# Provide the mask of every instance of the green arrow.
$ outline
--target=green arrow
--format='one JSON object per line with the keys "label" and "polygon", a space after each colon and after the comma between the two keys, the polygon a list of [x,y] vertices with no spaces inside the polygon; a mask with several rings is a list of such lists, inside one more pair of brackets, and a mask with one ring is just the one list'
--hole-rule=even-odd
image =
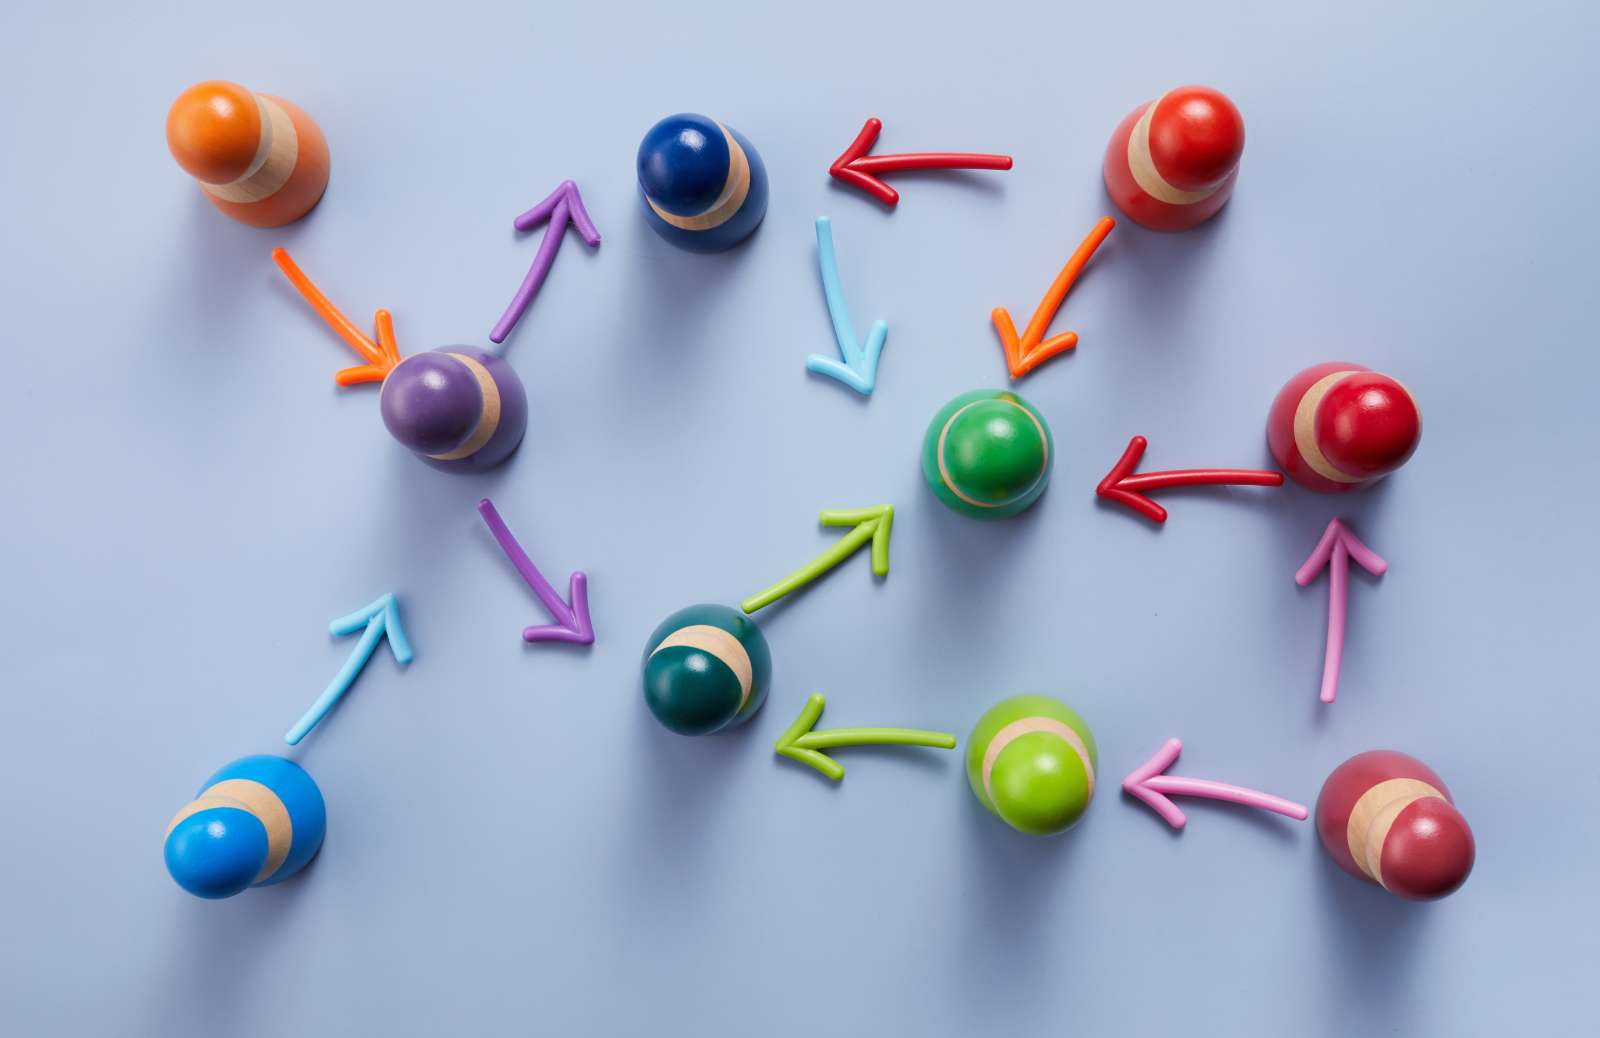
{"label": "green arrow", "polygon": [[872,544],[871,563],[874,574],[883,578],[889,571],[888,548],[894,513],[892,505],[881,505],[863,509],[822,511],[818,519],[826,526],[854,526],[851,532],[814,560],[774,585],[744,600],[740,606],[746,614],[753,613],[813,581],[843,561],[870,540]]}
{"label": "green arrow", "polygon": [[798,718],[784,732],[775,745],[778,754],[812,767],[836,782],[843,778],[845,768],[820,751],[829,748],[859,745],[902,745],[954,749],[957,744],[956,736],[948,733],[900,728],[848,728],[820,731],[811,731],[825,707],[824,695],[813,692]]}

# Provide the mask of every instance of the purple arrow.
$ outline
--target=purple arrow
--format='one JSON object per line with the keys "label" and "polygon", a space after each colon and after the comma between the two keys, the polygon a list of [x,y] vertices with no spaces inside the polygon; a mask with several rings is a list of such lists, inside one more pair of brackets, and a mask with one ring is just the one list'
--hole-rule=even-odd
{"label": "purple arrow", "polygon": [[520,231],[528,231],[548,219],[550,224],[527,274],[506,310],[492,329],[489,338],[496,343],[502,343],[525,312],[547,276],[562,242],[567,224],[571,222],[588,246],[597,247],[602,239],[585,209],[578,188],[572,180],[565,180],[543,201],[514,219],[514,227]]}
{"label": "purple arrow", "polygon": [[490,500],[486,498],[479,501],[478,510],[496,540],[521,576],[557,622],[552,625],[531,625],[523,629],[522,637],[525,642],[560,641],[585,645],[594,643],[594,635],[588,608],[586,574],[580,571],[572,572],[569,585],[570,607],[543,576],[509,530]]}

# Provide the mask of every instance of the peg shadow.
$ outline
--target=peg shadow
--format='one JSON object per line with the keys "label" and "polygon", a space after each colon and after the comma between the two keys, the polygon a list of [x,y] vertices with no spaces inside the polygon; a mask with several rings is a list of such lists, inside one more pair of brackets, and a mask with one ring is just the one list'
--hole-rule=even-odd
{"label": "peg shadow", "polygon": [[[1049,837],[1036,837],[1016,832],[979,802],[963,782],[958,794],[966,801],[966,829],[961,843],[969,860],[965,873],[969,879],[969,889],[961,901],[966,907],[964,948],[980,951],[1006,974],[1005,987],[1012,990],[1030,990],[1035,985],[1058,983],[1060,963],[1051,955],[1032,954],[1051,942],[1052,920],[1059,918],[1052,904],[1074,880],[1073,862],[1080,856],[1082,843],[1093,838],[1094,812],[1089,812],[1071,831]],[[1016,976],[1018,970],[1030,972],[1030,976]]]}
{"label": "peg shadow", "polygon": [[[1326,854],[1316,854],[1318,897],[1328,980],[1317,987],[1327,1001],[1326,1018],[1346,1020],[1348,1032],[1359,1032],[1365,1022],[1370,1026],[1414,1017],[1405,1005],[1413,998],[1413,978],[1435,905],[1406,901],[1344,873]],[[1358,1006],[1363,1019],[1351,1019],[1352,1007]]]}
{"label": "peg shadow", "polygon": [[629,306],[615,308],[605,326],[595,330],[592,339],[617,344],[609,359],[624,370],[626,384],[649,388],[651,398],[671,400],[670,386],[698,377],[706,365],[715,363],[717,353],[706,344],[712,337],[706,331],[722,322],[728,300],[738,295],[738,286],[758,274],[748,252],[759,247],[764,234],[761,225],[742,242],[722,252],[697,253],[675,247],[657,235],[641,217],[628,221],[628,228],[618,234],[626,268],[618,280],[630,289]]}
{"label": "peg shadow", "polygon": [[1003,605],[1006,591],[1016,580],[1029,558],[1037,558],[1037,544],[1061,518],[1049,515],[1049,489],[1032,507],[1008,519],[984,520],[963,516],[935,501],[918,468],[915,488],[900,493],[903,498],[921,502],[914,510],[907,509],[907,532],[912,538],[928,540],[934,546],[919,553],[922,558],[936,557],[939,565],[920,574],[921,592],[914,598],[914,629],[926,632],[931,645],[981,644],[991,635],[1016,622],[1017,617]]}
{"label": "peg shadow", "polygon": [[[734,778],[741,765],[740,758],[752,751],[751,741],[762,742],[755,734],[755,718],[731,730],[704,736],[681,736],[662,727],[646,709],[631,710],[633,751],[616,758],[630,760],[637,777],[629,783],[624,828],[638,837],[618,843],[618,888],[645,896],[666,887],[687,895],[710,888],[721,871],[707,863],[715,842],[707,837],[737,783]],[[628,879],[639,867],[636,849],[641,845],[650,848],[650,867],[657,875],[654,883],[639,884]]]}
{"label": "peg shadow", "polygon": [[1180,232],[1161,232],[1142,227],[1117,209],[1109,197],[1102,194],[1108,212],[1118,223],[1110,240],[1117,244],[1118,282],[1132,294],[1136,285],[1137,298],[1127,297],[1113,312],[1124,313],[1129,321],[1122,338],[1129,342],[1183,343],[1191,340],[1184,334],[1198,293],[1217,268],[1210,258],[1225,232],[1231,206],[1226,206],[1214,217],[1195,228]]}
{"label": "peg shadow", "polygon": [[299,918],[307,903],[306,885],[326,848],[296,875],[276,885],[252,889],[220,902],[190,896],[168,881],[166,885],[173,905],[169,938],[146,946],[146,954],[164,948],[169,967],[158,972],[163,979],[162,992],[151,999],[151,1010],[161,1012],[160,1026],[152,1026],[151,1034],[170,1028],[170,1017],[166,1015],[172,1005],[183,1005],[187,1020],[200,1024],[204,1033],[227,1034],[238,1031],[240,1007],[271,1003],[274,999],[261,986],[272,982],[257,969],[259,963],[280,960],[285,947],[303,938],[304,921]]}
{"label": "peg shadow", "polygon": [[[290,227],[263,229],[250,227],[229,219],[207,202],[199,189],[195,187],[182,215],[184,246],[174,251],[175,261],[162,289],[170,300],[162,310],[180,322],[205,328],[203,336],[169,335],[164,337],[173,348],[185,343],[191,347],[180,370],[186,383],[209,385],[218,380],[236,376],[240,351],[251,338],[248,330],[255,320],[248,308],[238,305],[243,290],[260,284],[264,278],[282,281],[269,257],[273,246],[299,241],[316,219],[316,209]],[[249,363],[273,363],[265,358],[250,358]]]}

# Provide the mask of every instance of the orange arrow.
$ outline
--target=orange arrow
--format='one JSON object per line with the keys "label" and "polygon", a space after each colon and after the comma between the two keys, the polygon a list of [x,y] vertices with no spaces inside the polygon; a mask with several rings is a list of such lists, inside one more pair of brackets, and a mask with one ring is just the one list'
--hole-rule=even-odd
{"label": "orange arrow", "polygon": [[381,308],[375,314],[377,342],[371,340],[340,311],[329,300],[303,272],[282,247],[273,249],[272,258],[295,288],[351,349],[368,362],[364,365],[342,369],[336,373],[335,380],[339,386],[348,386],[368,382],[383,382],[390,371],[400,363],[401,358],[395,337],[391,313]]}
{"label": "orange arrow", "polygon": [[1045,361],[1076,346],[1079,338],[1075,332],[1069,331],[1045,340],[1044,334],[1074,283],[1094,253],[1116,225],[1111,217],[1102,217],[1070,258],[1055,279],[1019,339],[1012,319],[1005,307],[996,307],[990,315],[1000,337],[1010,375],[1013,380],[1023,377]]}

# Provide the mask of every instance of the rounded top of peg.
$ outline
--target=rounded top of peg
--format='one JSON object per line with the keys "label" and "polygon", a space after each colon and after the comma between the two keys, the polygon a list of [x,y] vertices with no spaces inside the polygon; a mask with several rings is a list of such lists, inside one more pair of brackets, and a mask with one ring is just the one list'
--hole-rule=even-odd
{"label": "rounded top of peg", "polygon": [[1192,85],[1173,89],[1162,96],[1151,116],[1149,131],[1150,158],[1164,181],[1185,192],[1201,190],[1225,177],[1238,164],[1244,145],[1244,126],[1241,114],[1226,96],[1211,87]]}
{"label": "rounded top of peg", "polygon": [[704,115],[681,113],[663,118],[644,135],[637,154],[638,181],[647,197],[664,211],[681,216],[691,216],[705,212],[717,202],[729,179],[731,156],[727,135],[720,124]]}
{"label": "rounded top of peg", "polygon": [[255,96],[243,86],[225,81],[206,81],[190,87],[181,93],[169,110],[166,127],[169,149],[176,160],[190,175],[206,183],[224,184],[245,176],[255,162],[262,140],[262,113]]}

